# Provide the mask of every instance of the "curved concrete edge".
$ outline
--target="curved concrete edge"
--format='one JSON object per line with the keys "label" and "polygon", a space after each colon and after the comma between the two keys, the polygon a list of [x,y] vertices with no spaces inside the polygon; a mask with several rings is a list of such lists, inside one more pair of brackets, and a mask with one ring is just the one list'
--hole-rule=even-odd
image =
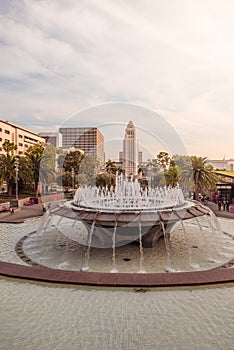
{"label": "curved concrete edge", "polygon": [[50,283],[73,284],[77,285],[101,287],[144,287],[148,288],[153,287],[164,287],[187,286],[195,286],[230,283],[234,283],[234,268],[227,269],[225,268],[219,268],[212,270],[188,272],[164,273],[151,273],[147,274],[129,273],[110,273],[88,272],[71,271],[65,270],[52,269],[44,267],[33,267],[4,262],[0,262],[0,275],[6,277]]}

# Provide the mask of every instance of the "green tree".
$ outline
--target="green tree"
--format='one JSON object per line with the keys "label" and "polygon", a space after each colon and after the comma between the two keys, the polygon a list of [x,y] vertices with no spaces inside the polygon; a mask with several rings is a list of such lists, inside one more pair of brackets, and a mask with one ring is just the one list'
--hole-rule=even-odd
{"label": "green tree", "polygon": [[6,182],[7,186],[7,195],[10,196],[12,195],[12,190],[15,183],[16,177],[15,161],[16,157],[9,154],[5,155],[1,154],[0,157],[0,172],[1,180]]}
{"label": "green tree", "polygon": [[217,176],[216,175],[213,170],[213,168],[209,163],[209,161],[207,157],[203,157],[191,156],[190,158],[192,166],[193,167],[188,167],[188,163],[182,171],[181,177],[187,180],[188,181],[192,181],[194,186],[194,192],[196,201],[197,200],[199,199],[199,192],[204,190],[205,189],[213,188],[218,180]]}
{"label": "green tree", "polygon": [[[178,182],[183,191],[184,194],[188,194],[192,192],[194,187],[193,183],[192,170],[192,165],[190,157],[187,155],[174,155],[173,158],[174,161],[177,166],[178,170]],[[187,169],[186,170],[186,171],[183,170]]]}
{"label": "green tree", "polygon": [[175,187],[178,183],[179,178],[178,173],[178,168],[174,161],[171,161],[170,164],[169,169],[165,169],[164,171],[164,175],[166,184],[166,186],[170,186]]}
{"label": "green tree", "polygon": [[56,149],[56,154],[57,168],[59,173],[62,173],[64,169],[63,168],[64,161],[66,156],[66,152],[61,148],[57,148],[59,149]]}
{"label": "green tree", "polygon": [[98,165],[97,161],[92,157],[87,155],[85,155],[80,165],[79,170],[78,177],[78,181],[79,185],[84,185],[91,186],[95,184],[96,178],[96,172]]}
{"label": "green tree", "polygon": [[23,157],[19,157],[19,178],[18,176],[19,183],[19,192],[22,193],[26,193],[32,195],[34,192],[34,188],[33,184],[34,180],[33,179],[33,175],[28,166],[28,162],[27,158],[22,156]]}
{"label": "green tree", "polygon": [[76,151],[71,151],[66,154],[63,165],[64,171],[66,171],[71,172],[73,167],[75,173],[78,174],[80,165],[84,157],[84,153],[78,150],[74,150]]}
{"label": "green tree", "polygon": [[61,176],[62,184],[66,192],[72,187],[72,176],[71,172],[63,172],[63,174]]}
{"label": "green tree", "polygon": [[33,179],[34,185],[34,191],[36,196],[38,196],[39,190],[39,181],[43,184],[48,182],[50,177],[52,176],[54,172],[52,167],[51,166],[52,162],[51,158],[49,154],[44,153],[44,149],[45,145],[41,144],[36,144],[34,145],[29,147],[26,153],[25,152],[26,159],[28,163],[28,169]]}
{"label": "green tree", "polygon": [[7,153],[5,154],[9,154],[14,155],[14,151],[18,150],[17,149],[17,145],[16,145],[8,140],[6,140],[3,144],[2,146],[3,150]]}
{"label": "green tree", "polygon": [[109,179],[109,184],[108,184],[109,186],[114,185],[115,185],[115,179],[114,177],[117,171],[116,163],[113,161],[109,159],[106,163],[105,166],[105,170],[108,175]]}
{"label": "green tree", "polygon": [[10,196],[12,195],[12,190],[16,180],[16,173],[15,162],[17,157],[13,154],[16,149],[17,151],[17,147],[15,144],[8,141],[5,141],[2,146],[6,154],[1,154],[0,157],[0,174],[1,180],[6,182],[7,186],[7,195]]}
{"label": "green tree", "polygon": [[96,177],[96,186],[99,187],[105,187],[109,185],[109,176],[106,174],[98,174]]}

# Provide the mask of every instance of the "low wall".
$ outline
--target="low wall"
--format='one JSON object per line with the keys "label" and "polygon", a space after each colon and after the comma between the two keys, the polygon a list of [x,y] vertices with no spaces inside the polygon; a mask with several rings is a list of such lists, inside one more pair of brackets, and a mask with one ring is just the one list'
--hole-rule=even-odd
{"label": "low wall", "polygon": [[58,193],[52,194],[41,196],[39,199],[38,197],[40,203],[52,202],[62,200],[65,198],[63,192]]}

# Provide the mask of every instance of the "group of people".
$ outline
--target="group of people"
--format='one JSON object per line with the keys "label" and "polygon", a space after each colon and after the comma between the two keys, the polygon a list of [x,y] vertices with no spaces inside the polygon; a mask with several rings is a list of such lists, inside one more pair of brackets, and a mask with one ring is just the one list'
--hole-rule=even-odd
{"label": "group of people", "polygon": [[219,210],[224,210],[229,211],[229,207],[230,203],[227,201],[219,201],[218,204],[218,210],[221,211]]}

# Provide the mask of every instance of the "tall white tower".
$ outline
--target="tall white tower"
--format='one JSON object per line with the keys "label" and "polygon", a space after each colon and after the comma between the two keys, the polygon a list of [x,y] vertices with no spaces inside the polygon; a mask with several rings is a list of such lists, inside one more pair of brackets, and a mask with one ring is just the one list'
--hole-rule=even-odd
{"label": "tall white tower", "polygon": [[129,121],[129,122],[125,131],[125,137],[123,141],[123,167],[127,176],[129,176],[133,175],[133,176],[137,175],[138,159],[138,143],[136,135],[136,129],[132,121]]}

